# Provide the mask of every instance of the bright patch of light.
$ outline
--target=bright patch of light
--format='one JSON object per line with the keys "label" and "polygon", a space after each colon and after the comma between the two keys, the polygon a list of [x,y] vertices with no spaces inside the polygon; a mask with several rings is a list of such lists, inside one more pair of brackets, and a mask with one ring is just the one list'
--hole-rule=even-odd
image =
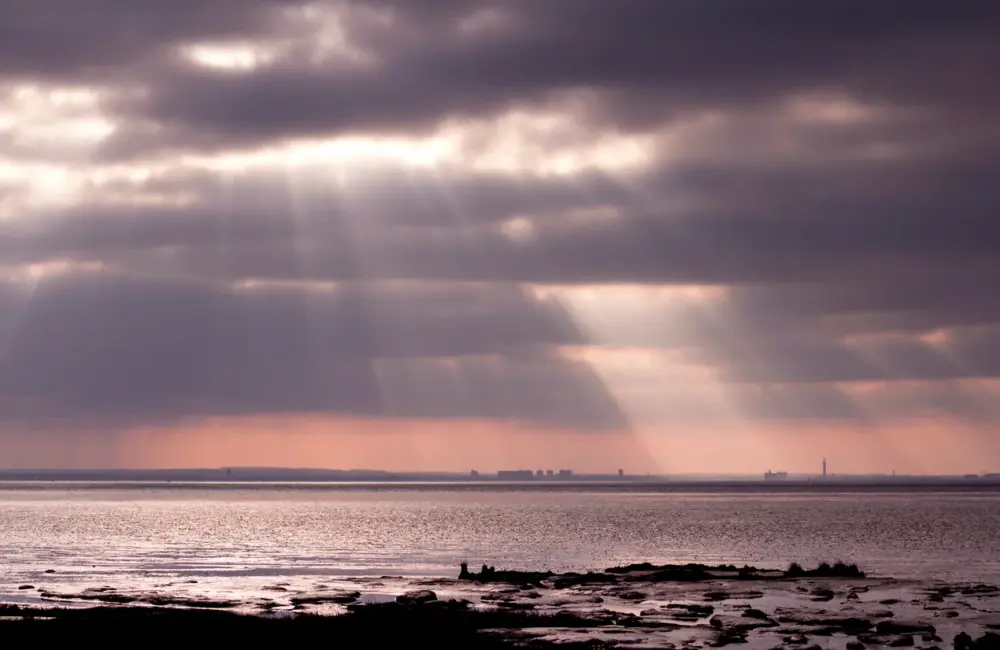
{"label": "bright patch of light", "polygon": [[577,107],[569,105],[548,111],[513,111],[493,120],[452,125],[449,130],[458,141],[461,155],[452,162],[480,171],[525,174],[566,176],[588,170],[625,171],[645,167],[653,161],[657,139],[656,134],[595,133],[575,119]]}
{"label": "bright patch of light", "polygon": [[3,219],[40,206],[68,203],[78,197],[85,184],[85,177],[89,170],[77,164],[86,160],[95,147],[113,133],[115,125],[102,111],[100,92],[91,89],[30,84],[7,86],[0,102],[0,134],[9,144],[0,160],[0,183],[8,187],[0,214]]}
{"label": "bright patch of light", "polygon": [[809,95],[794,98],[788,102],[787,110],[789,117],[798,121],[836,125],[853,125],[878,119],[885,116],[885,111],[880,107],[863,103],[849,96]]}
{"label": "bright patch of light", "polygon": [[730,289],[722,286],[687,286],[589,285],[585,286],[535,286],[532,291],[538,299],[551,301],[560,306],[572,319],[587,341],[595,345],[620,348],[635,347],[666,348],[690,346],[698,337],[698,328],[703,319],[714,317],[724,305]]}
{"label": "bright patch of light", "polygon": [[942,348],[947,346],[951,341],[951,336],[948,330],[944,329],[937,329],[920,335],[918,339],[926,345],[937,348]]}
{"label": "bright patch of light", "polygon": [[100,262],[84,262],[64,260],[54,260],[16,267],[9,270],[8,277],[13,280],[34,283],[43,278],[73,273],[92,272],[100,272],[106,267]]}
{"label": "bright patch of light", "polygon": [[354,4],[340,3],[336,4],[310,3],[305,5],[291,7],[285,10],[285,16],[296,28],[300,36],[296,45],[306,49],[310,62],[315,65],[344,62],[356,65],[371,63],[375,60],[374,55],[359,48],[350,40],[350,35],[355,28],[367,29],[388,27],[394,23],[394,17],[391,11],[359,3]]}
{"label": "bright patch of light", "polygon": [[267,65],[274,61],[278,52],[276,47],[252,43],[230,43],[226,44],[196,44],[183,46],[180,53],[194,64],[208,68],[227,71],[240,72],[247,72]]}
{"label": "bright patch of light", "polygon": [[188,159],[186,163],[216,171],[239,172],[276,167],[293,167],[323,169],[331,166],[362,166],[390,162],[414,166],[432,166],[443,160],[449,148],[447,139],[435,138],[419,140],[380,138],[346,137],[319,141],[299,141],[248,152],[236,152],[219,155]]}
{"label": "bright patch of light", "polygon": [[517,217],[506,220],[500,224],[500,229],[502,233],[515,242],[527,242],[532,240],[535,235],[535,228],[533,223],[530,219],[523,217]]}
{"label": "bright patch of light", "polygon": [[110,135],[114,130],[114,123],[102,114],[99,94],[93,90],[32,85],[21,85],[10,89],[0,109],[0,133],[6,133],[15,148],[32,149],[57,145],[62,150],[92,147]]}
{"label": "bright patch of light", "polygon": [[673,303],[687,305],[694,303],[707,303],[719,301],[728,296],[730,291],[729,287],[721,285],[592,285],[550,285],[548,286],[536,286],[534,290],[536,295],[547,297],[557,297],[582,307],[588,304],[605,303],[611,302],[622,305],[629,303],[635,306]]}
{"label": "bright patch of light", "polygon": [[232,283],[232,289],[239,292],[264,292],[277,290],[312,291],[310,292],[330,293],[341,287],[342,283],[334,281],[306,280],[277,280],[256,278],[242,280]]}
{"label": "bright patch of light", "polygon": [[82,178],[66,167],[37,164],[16,164],[0,161],[0,181],[5,181],[17,189],[9,191],[4,200],[4,216],[10,216],[21,210],[40,206],[65,204],[72,201],[78,196],[83,184]]}
{"label": "bright patch of light", "polygon": [[495,7],[478,8],[458,21],[457,30],[461,35],[468,37],[480,37],[499,30],[508,25],[509,21],[507,16]]}

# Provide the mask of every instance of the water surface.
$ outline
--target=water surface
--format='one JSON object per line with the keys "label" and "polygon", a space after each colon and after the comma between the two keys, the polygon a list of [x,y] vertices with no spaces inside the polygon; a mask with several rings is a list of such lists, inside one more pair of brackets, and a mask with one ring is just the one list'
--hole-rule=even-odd
{"label": "water surface", "polygon": [[986,492],[694,493],[645,491],[635,487],[623,491],[485,486],[457,489],[440,486],[244,486],[101,486],[20,484],[0,491],[0,593],[16,593],[19,584],[81,588],[101,585],[154,586],[191,579],[214,593],[235,594],[280,580],[315,580],[324,576],[454,576],[460,561],[526,569],[585,570],[635,561],[751,563],[763,567],[782,567],[791,561],[850,560],[879,575],[956,581],[1000,581],[1000,494]]}

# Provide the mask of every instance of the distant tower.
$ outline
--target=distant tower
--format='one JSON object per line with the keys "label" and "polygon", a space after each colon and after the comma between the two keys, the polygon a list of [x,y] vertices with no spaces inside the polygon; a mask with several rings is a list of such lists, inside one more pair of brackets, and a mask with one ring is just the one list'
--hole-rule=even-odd
{"label": "distant tower", "polygon": [[623,477],[624,476],[623,469],[618,469],[618,474],[619,478]]}
{"label": "distant tower", "polygon": [[824,480],[827,476],[827,461],[825,457],[824,456],[822,463],[822,473]]}

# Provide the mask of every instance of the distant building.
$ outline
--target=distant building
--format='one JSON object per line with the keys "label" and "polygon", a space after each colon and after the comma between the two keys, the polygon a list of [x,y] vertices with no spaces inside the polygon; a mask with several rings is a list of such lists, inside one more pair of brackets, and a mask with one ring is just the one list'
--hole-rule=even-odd
{"label": "distant building", "polygon": [[535,475],[531,470],[502,470],[497,472],[497,478],[500,480],[532,480]]}
{"label": "distant building", "polygon": [[822,465],[822,474],[823,478],[827,478],[827,462],[826,458],[823,458]]}
{"label": "distant building", "polygon": [[768,470],[764,475],[764,479],[767,481],[780,480],[784,480],[788,478],[788,473],[783,471],[775,472]]}
{"label": "distant building", "polygon": [[548,477],[552,477],[554,476],[554,472],[552,469],[548,469],[550,470],[547,470],[546,475]]}
{"label": "distant building", "polygon": [[470,473],[471,478],[477,478],[479,477],[479,473],[477,470],[473,469]]}
{"label": "distant building", "polygon": [[621,478],[625,475],[624,474],[623,469],[618,469],[618,477]]}
{"label": "distant building", "polygon": [[560,469],[558,472],[558,476],[562,478],[567,478],[572,476],[572,470],[568,469]]}
{"label": "distant building", "polygon": [[544,471],[540,469],[538,469],[535,474],[537,478],[540,478],[544,477]]}

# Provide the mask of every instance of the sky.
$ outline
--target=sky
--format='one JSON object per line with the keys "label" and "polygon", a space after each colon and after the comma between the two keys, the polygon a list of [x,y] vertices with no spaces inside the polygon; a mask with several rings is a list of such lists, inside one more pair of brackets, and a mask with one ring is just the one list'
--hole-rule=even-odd
{"label": "sky", "polygon": [[77,468],[257,465],[457,471],[548,467],[638,473],[818,471],[825,456],[832,472],[1000,472],[1000,38],[1000,4],[992,0],[756,0],[334,1],[264,0],[66,0],[0,1],[0,467]]}

